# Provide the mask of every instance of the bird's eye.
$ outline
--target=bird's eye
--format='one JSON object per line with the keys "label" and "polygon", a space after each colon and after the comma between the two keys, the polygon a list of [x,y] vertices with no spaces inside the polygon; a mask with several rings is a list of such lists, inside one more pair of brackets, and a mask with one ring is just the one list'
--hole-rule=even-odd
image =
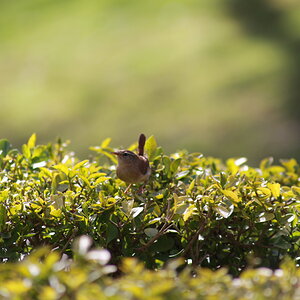
{"label": "bird's eye", "polygon": [[129,154],[125,152],[124,154],[123,152],[123,156],[128,156]]}

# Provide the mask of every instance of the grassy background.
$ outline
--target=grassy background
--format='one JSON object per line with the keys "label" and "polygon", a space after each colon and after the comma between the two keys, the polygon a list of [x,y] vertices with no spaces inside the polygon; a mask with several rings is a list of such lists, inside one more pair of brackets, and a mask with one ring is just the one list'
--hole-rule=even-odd
{"label": "grassy background", "polygon": [[254,163],[267,156],[300,158],[299,136],[300,20],[299,0],[255,0],[248,3],[238,0],[183,1],[175,0],[146,0],[142,1],[108,0],[70,1],[24,0],[0,2],[0,138],[7,138],[18,148],[34,132],[38,133],[39,142],[48,142],[59,137],[71,140],[73,149],[80,155],[87,155],[89,146],[98,144],[106,137],[111,136],[115,146],[126,146],[134,142],[141,131],[148,135],[154,134],[161,145],[169,152],[184,148],[224,158],[231,156],[246,156]]}

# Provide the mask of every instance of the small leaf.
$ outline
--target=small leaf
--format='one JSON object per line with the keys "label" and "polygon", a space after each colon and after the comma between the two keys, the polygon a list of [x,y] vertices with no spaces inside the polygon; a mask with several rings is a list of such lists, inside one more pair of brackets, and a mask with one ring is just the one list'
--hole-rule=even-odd
{"label": "small leaf", "polygon": [[75,170],[79,169],[85,165],[89,162],[88,160],[84,160],[76,164],[73,168],[73,170]]}
{"label": "small leaf", "polygon": [[152,161],[154,158],[156,151],[157,147],[157,143],[154,137],[155,136],[151,136],[146,140],[145,147],[145,152],[147,153],[149,161]]}
{"label": "small leaf", "polygon": [[131,212],[133,218],[137,217],[144,209],[143,207],[134,207]]}
{"label": "small leaf", "polygon": [[155,236],[158,232],[159,231],[155,228],[146,228],[144,231],[147,236],[151,238]]}
{"label": "small leaf", "polygon": [[232,204],[226,205],[226,203],[220,203],[219,205],[215,207],[215,209],[223,218],[227,218],[233,213],[234,209],[234,205]]}
{"label": "small leaf", "polygon": [[101,147],[102,148],[107,148],[109,145],[111,141],[111,138],[106,138],[103,142],[102,140]]}
{"label": "small leaf", "polygon": [[273,197],[278,198],[280,195],[280,184],[278,183],[268,183],[267,186],[271,191]]}
{"label": "small leaf", "polygon": [[10,147],[11,147],[9,142],[7,142],[9,141],[5,139],[1,139],[0,142],[0,157],[5,157],[8,153],[10,149]]}
{"label": "small leaf", "polygon": [[110,242],[118,237],[118,229],[113,223],[109,222],[106,230],[107,239],[106,240],[106,244],[109,244]]}
{"label": "small leaf", "polygon": [[172,173],[175,173],[177,170],[180,164],[181,160],[181,158],[177,158],[179,159],[175,159],[174,162],[173,160],[170,166],[170,169]]}
{"label": "small leaf", "polygon": [[263,187],[259,187],[257,190],[257,193],[259,197],[259,199],[264,200],[269,198],[270,196],[271,198],[271,190],[268,188]]}
{"label": "small leaf", "polygon": [[36,144],[36,135],[34,132],[29,139],[27,145],[29,149],[30,150],[34,148]]}
{"label": "small leaf", "polygon": [[267,212],[263,212],[259,214],[257,223],[261,223],[272,220],[273,218],[274,220],[275,215],[273,213]]}
{"label": "small leaf", "polygon": [[7,215],[7,211],[5,206],[3,205],[5,204],[0,203],[0,233],[4,230],[6,222]]}
{"label": "small leaf", "polygon": [[190,205],[185,211],[183,214],[183,219],[185,223],[192,215],[196,209],[195,205]]}
{"label": "small leaf", "polygon": [[186,191],[187,194],[191,194],[192,191],[195,185],[195,179],[193,179],[188,188]]}
{"label": "small leaf", "polygon": [[52,168],[56,168],[55,169],[60,171],[64,173],[64,174],[68,176],[69,174],[69,169],[66,165],[62,164],[57,164],[59,165],[56,165]]}
{"label": "small leaf", "polygon": [[221,172],[220,175],[220,183],[223,189],[225,187],[227,180],[226,176],[224,172]]}
{"label": "small leaf", "polygon": [[96,186],[101,183],[105,181],[110,179],[110,177],[109,177],[101,176],[103,177],[99,177],[95,182],[94,185]]}
{"label": "small leaf", "polygon": [[270,157],[263,159],[260,164],[260,169],[263,170],[264,170],[270,167],[272,164],[274,160],[273,157]]}
{"label": "small leaf", "polygon": [[297,161],[295,159],[283,160],[284,159],[280,160],[281,164],[286,168],[288,172],[293,172],[291,173],[295,172],[295,170],[298,165]]}
{"label": "small leaf", "polygon": [[240,200],[239,198],[236,192],[235,192],[228,190],[222,190],[222,192],[226,197],[234,202],[241,202],[241,198]]}

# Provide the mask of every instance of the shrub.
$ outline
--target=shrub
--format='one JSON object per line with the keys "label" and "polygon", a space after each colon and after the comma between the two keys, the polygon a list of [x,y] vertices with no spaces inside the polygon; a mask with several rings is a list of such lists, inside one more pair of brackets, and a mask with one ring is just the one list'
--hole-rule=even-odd
{"label": "shrub", "polygon": [[287,300],[300,298],[300,271],[291,260],[286,260],[281,267],[274,272],[267,268],[251,269],[243,272],[239,279],[233,279],[223,268],[216,271],[197,267],[193,270],[188,267],[178,274],[177,269],[182,262],[177,260],[169,262],[164,269],[157,271],[146,269],[142,263],[132,258],[126,258],[122,260],[121,268],[123,275],[116,278],[108,275],[117,269],[108,263],[110,256],[108,251],[99,249],[90,249],[91,240],[83,235],[74,247],[74,259],[68,259],[65,255],[61,258],[57,252],[44,248],[35,251],[21,262],[15,263],[0,264],[0,299],[38,299],[43,300],[66,299],[91,300],[89,299],[134,300],[138,299],[145,300],[176,300],[225,299],[280,299]]}
{"label": "shrub", "polygon": [[[143,193],[139,194],[135,188],[131,188],[131,193],[124,194],[125,183],[115,178],[115,158],[109,153],[113,150],[109,145],[110,139],[105,140],[100,146],[91,148],[96,156],[89,160],[79,161],[72,152],[66,151],[66,145],[60,141],[54,144],[36,145],[36,137],[34,133],[20,151],[12,148],[7,140],[0,140],[0,257],[3,262],[20,260],[38,247],[47,246],[73,257],[72,242],[79,235],[89,235],[96,246],[108,249],[111,254],[111,263],[119,267],[123,257],[135,257],[149,269],[160,269],[171,259],[183,258],[185,263],[196,268],[200,266],[213,270],[227,267],[230,274],[237,275],[247,266],[278,268],[282,258],[288,255],[298,264],[300,231],[298,219],[300,191],[299,184],[300,166],[295,159],[282,160],[279,165],[273,165],[271,158],[264,159],[258,169],[247,166],[244,158],[231,158],[224,163],[219,159],[204,156],[199,153],[190,153],[182,151],[169,155],[164,154],[163,149],[157,146],[154,138],[150,137],[146,143],[146,151],[151,162],[152,176]],[[134,150],[135,144],[129,149]]]}

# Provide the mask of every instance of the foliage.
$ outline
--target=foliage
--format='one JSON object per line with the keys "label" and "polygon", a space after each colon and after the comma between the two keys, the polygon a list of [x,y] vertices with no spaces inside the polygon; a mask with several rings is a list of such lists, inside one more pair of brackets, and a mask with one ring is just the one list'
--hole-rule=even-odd
{"label": "foliage", "polygon": [[145,269],[142,263],[132,258],[127,258],[123,260],[121,268],[123,275],[115,278],[107,275],[114,272],[116,268],[108,263],[110,256],[108,250],[90,249],[91,241],[87,236],[83,236],[75,244],[74,250],[75,256],[72,260],[63,255],[61,259],[58,252],[43,248],[33,253],[21,262],[17,263],[0,264],[0,293],[1,299],[39,299],[43,300],[66,299],[76,299],[80,300],[93,299],[108,299],[117,300],[130,299],[134,300],[141,299],[169,300],[218,299],[222,298],[227,299],[297,299],[300,295],[300,271],[291,260],[286,260],[281,267],[274,272],[267,268],[251,269],[243,272],[239,279],[233,279],[223,268],[217,271],[201,268],[197,268],[192,272],[189,267],[178,273],[178,267],[182,262],[175,260],[171,261],[163,270],[157,271]]}
{"label": "foliage", "polygon": [[[165,155],[162,148],[158,147],[154,137],[148,138],[145,148],[151,161],[152,175],[143,192],[139,195],[137,187],[133,187],[130,193],[124,195],[125,183],[115,178],[115,159],[111,154],[110,140],[106,139],[100,146],[90,148],[97,154],[90,160],[79,161],[72,152],[66,151],[66,145],[60,141],[52,145],[36,145],[36,134],[32,134],[27,144],[23,145],[21,152],[12,148],[7,140],[0,141],[0,257],[3,262],[19,260],[41,246],[47,246],[73,257],[72,242],[79,235],[89,235],[97,247],[106,248],[111,254],[111,263],[119,267],[123,257],[135,257],[142,261],[148,269],[160,269],[172,258],[182,258],[185,264],[195,268],[199,266],[214,270],[224,267],[228,268],[230,274],[237,275],[247,266],[258,266],[276,269],[284,256],[289,255],[298,265],[300,230],[298,219],[300,194],[299,181],[299,164],[293,159],[282,161],[280,165],[273,165],[271,158],[264,159],[258,169],[246,166],[244,158],[228,159],[225,164],[219,159],[204,156],[199,153],[190,153],[182,151],[170,155]],[[131,151],[137,148],[135,144],[130,147]]]}

